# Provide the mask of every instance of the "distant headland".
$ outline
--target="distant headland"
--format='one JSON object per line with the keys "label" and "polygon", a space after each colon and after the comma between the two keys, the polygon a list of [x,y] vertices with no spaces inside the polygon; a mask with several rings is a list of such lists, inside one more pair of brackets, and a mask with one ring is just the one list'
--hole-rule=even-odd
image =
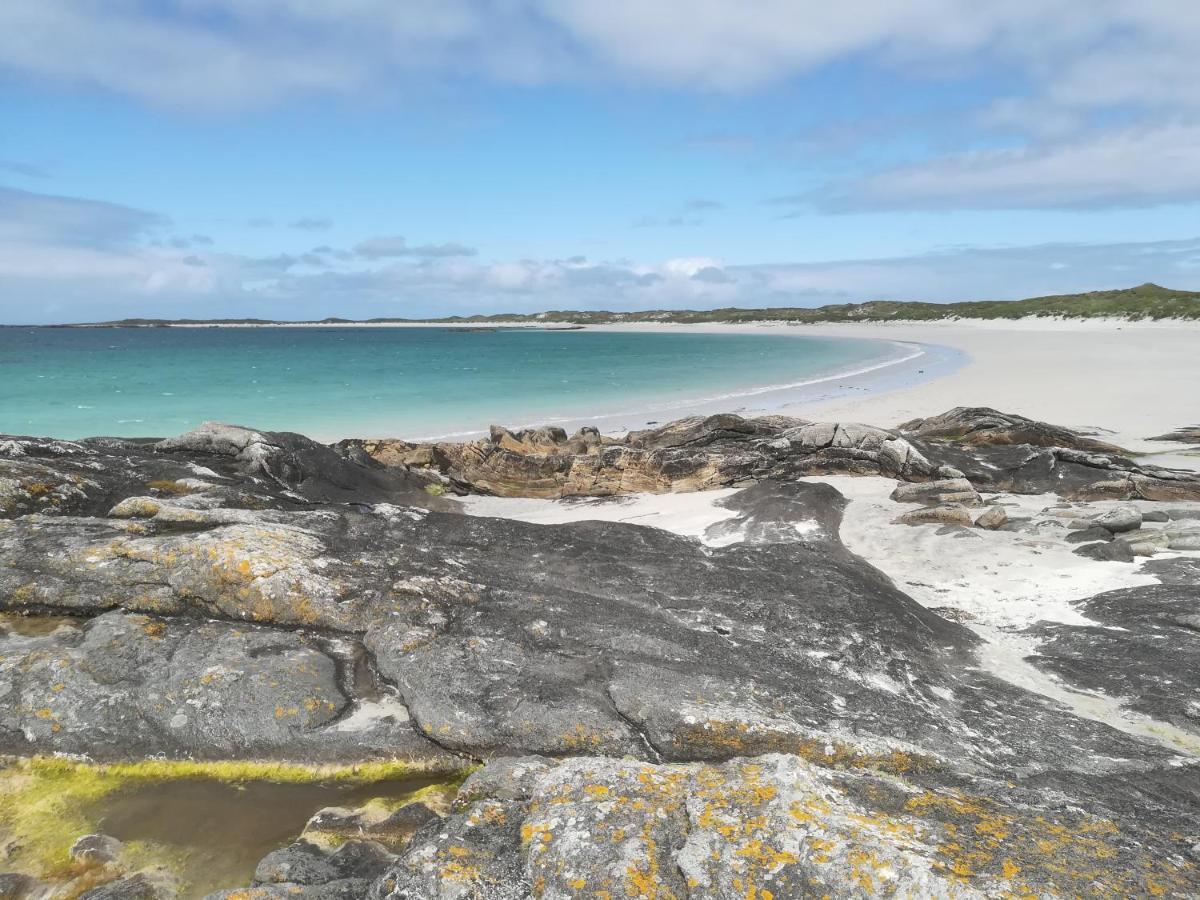
{"label": "distant headland", "polygon": [[253,318],[185,319],[131,318],[90,323],[69,323],[48,327],[204,327],[406,325],[538,325],[550,327],[650,323],[719,324],[763,322],[807,324],[828,323],[921,321],[961,319],[1008,320],[1035,317],[1081,318],[1113,318],[1133,320],[1200,319],[1200,292],[1177,290],[1150,283],[1129,288],[1012,300],[988,300],[939,303],[916,301],[872,301],[811,307],[725,308],[706,310],[650,310],[626,312],[605,311],[553,310],[534,313],[506,313],[436,318],[410,318],[388,317],[355,320],[336,317],[300,321]]}

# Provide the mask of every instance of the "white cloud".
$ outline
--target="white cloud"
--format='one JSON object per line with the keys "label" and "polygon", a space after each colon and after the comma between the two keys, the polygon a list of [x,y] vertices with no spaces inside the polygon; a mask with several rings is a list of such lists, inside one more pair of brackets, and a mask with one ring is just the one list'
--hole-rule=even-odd
{"label": "white cloud", "polygon": [[167,219],[157,214],[113,203],[45,194],[0,186],[0,242],[33,242],[91,246],[108,246],[124,243],[168,223]]}
{"label": "white cloud", "polygon": [[1170,124],[1155,128],[1130,128],[1032,147],[965,153],[879,173],[820,193],[811,198],[821,206],[837,209],[929,209],[1139,206],[1200,201],[1200,124]]}
{"label": "white cloud", "polygon": [[1039,81],[1061,103],[1196,102],[1200,89],[1189,75],[1200,24],[1191,0],[1008,0],[1002,4],[966,0],[844,0],[838,3],[759,0],[750,5],[726,0],[356,0],[333,4],[300,0],[10,0],[0,5],[0,66],[46,78],[94,85],[166,104],[224,106],[269,102],[298,93],[355,91],[376,86],[403,94],[414,75],[479,75],[526,83],[579,79],[628,81],[744,91],[854,55],[917,71],[943,72],[995,60]]}
{"label": "white cloud", "polygon": [[472,256],[478,252],[473,248],[462,244],[451,242],[436,244],[410,245],[403,236],[384,236],[367,239],[355,246],[354,250],[358,255],[371,260],[387,258],[407,257],[430,258]]}

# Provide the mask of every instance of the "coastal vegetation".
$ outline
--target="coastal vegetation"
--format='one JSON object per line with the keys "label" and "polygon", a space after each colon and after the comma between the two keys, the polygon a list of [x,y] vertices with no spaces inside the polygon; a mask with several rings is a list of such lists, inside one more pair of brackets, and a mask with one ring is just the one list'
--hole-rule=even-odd
{"label": "coastal vegetation", "polygon": [[217,325],[234,326],[285,324],[329,325],[372,324],[493,324],[568,323],[576,325],[600,325],[626,323],[676,323],[681,324],[775,322],[803,324],[828,323],[952,320],[956,319],[1011,320],[1032,317],[1053,317],[1077,319],[1112,318],[1131,320],[1200,319],[1200,292],[1177,290],[1149,283],[1130,288],[1030,298],[1019,300],[986,300],[940,303],[917,301],[875,301],[826,305],[818,307],[725,308],[706,310],[649,310],[632,312],[555,310],[527,314],[509,313],[424,319],[379,318],[357,321],[339,318],[293,322],[249,318],[210,320],[125,319],[93,324],[114,327],[145,327]]}

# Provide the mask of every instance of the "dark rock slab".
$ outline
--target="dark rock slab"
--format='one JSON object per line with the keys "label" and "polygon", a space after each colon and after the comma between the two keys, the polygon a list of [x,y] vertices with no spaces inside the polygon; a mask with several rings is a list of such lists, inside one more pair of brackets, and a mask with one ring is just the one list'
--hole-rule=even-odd
{"label": "dark rock slab", "polygon": [[461,764],[415,732],[408,721],[381,720],[361,729],[342,730],[337,723],[354,707],[338,661],[320,641],[291,630],[167,618],[114,611],[37,636],[10,631],[0,637],[0,752],[19,754],[62,752],[104,759],[142,758],[157,754],[212,759],[263,757],[315,761],[349,761],[398,755],[451,769]]}
{"label": "dark rock slab", "polygon": [[1083,544],[1074,550],[1075,554],[1098,561],[1132,563],[1136,557],[1129,544],[1123,541],[1110,541],[1101,540],[1100,542]]}
{"label": "dark rock slab", "polygon": [[1032,661],[1077,686],[1124,699],[1130,708],[1200,736],[1200,581],[1187,584],[1163,584],[1106,592],[1079,604],[1080,613],[1100,624],[1089,627],[1044,623],[1035,632],[1044,639]]}

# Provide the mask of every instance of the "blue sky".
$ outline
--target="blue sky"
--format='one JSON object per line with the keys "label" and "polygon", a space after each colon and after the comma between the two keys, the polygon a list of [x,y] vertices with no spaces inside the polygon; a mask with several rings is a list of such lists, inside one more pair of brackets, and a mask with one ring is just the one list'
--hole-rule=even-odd
{"label": "blue sky", "polygon": [[848,300],[993,298],[1122,286],[1150,280],[1200,290],[1200,86],[1193,49],[1200,44],[1200,8],[1184,0],[1011,0],[1003,5],[954,0],[844,0],[835,7],[801,0],[350,0],[336,5],[296,0],[7,0],[0,13],[0,322],[40,322],[136,316],[419,316],[507,310],[807,305]]}

